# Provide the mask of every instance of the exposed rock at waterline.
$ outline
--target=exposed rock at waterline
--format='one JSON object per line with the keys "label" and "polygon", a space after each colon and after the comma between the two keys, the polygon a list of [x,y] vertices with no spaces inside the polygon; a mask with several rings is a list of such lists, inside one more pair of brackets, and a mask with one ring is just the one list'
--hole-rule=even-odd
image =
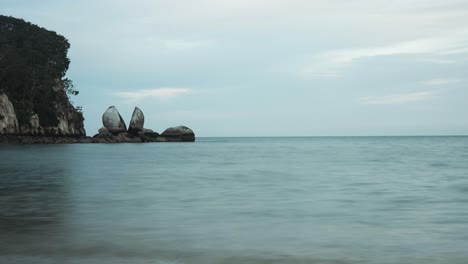
{"label": "exposed rock at waterline", "polygon": [[145,128],[143,128],[141,132],[140,130],[140,133],[150,133],[155,132],[151,129]]}
{"label": "exposed rock at waterline", "polygon": [[162,137],[160,137],[160,134],[156,132],[142,132],[144,131],[140,132],[139,131],[138,135],[142,140],[144,142],[162,142],[164,141]]}
{"label": "exposed rock at waterline", "polygon": [[123,133],[127,131],[126,125],[123,119],[119,113],[115,106],[110,106],[104,113],[102,117],[102,121],[105,128],[107,128],[110,133],[115,134]]}
{"label": "exposed rock at waterline", "polygon": [[165,130],[161,135],[163,137],[168,141],[173,142],[194,142],[195,140],[195,135],[193,131],[189,128],[185,126],[178,126],[176,127],[172,127]]}
{"label": "exposed rock at waterline", "polygon": [[128,143],[151,142],[166,142],[166,138],[160,137],[159,133],[155,132],[140,132],[136,135],[125,132],[124,133],[114,134],[104,131],[102,133],[96,134],[92,139],[92,143]]}
{"label": "exposed rock at waterline", "polygon": [[120,133],[116,135],[112,134],[102,135],[97,135],[94,139],[95,142],[100,143],[125,143],[123,142],[134,143],[143,142],[140,137],[124,132],[126,133]]}
{"label": "exposed rock at waterline", "polygon": [[5,144],[58,144],[81,143],[95,143],[93,138],[82,136],[84,137],[78,136],[42,136],[34,135],[36,136],[14,135],[0,135],[0,143]]}
{"label": "exposed rock at waterline", "polygon": [[144,115],[142,111],[137,107],[136,106],[133,112],[129,126],[128,132],[132,134],[136,134],[144,129]]}

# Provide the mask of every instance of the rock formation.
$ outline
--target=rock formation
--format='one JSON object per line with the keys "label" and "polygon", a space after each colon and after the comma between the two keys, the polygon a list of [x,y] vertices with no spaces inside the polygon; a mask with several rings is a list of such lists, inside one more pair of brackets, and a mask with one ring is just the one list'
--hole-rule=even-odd
{"label": "rock formation", "polygon": [[103,115],[103,123],[105,126],[99,129],[97,134],[92,137],[80,136],[73,137],[67,136],[63,136],[62,132],[72,130],[65,130],[59,127],[41,127],[38,115],[34,114],[31,116],[29,124],[18,127],[18,122],[11,103],[6,95],[0,95],[0,131],[4,131],[0,135],[0,142],[5,143],[15,143],[30,144],[37,143],[41,144],[72,143],[129,143],[152,142],[191,142],[195,141],[195,137],[194,133],[190,128],[183,126],[172,127],[165,130],[161,135],[151,129],[143,128],[143,113],[139,108],[135,108],[131,123],[133,128],[132,133],[126,131],[124,121],[114,106],[109,107]]}
{"label": "rock formation", "polygon": [[[77,136],[85,136],[86,132],[84,128],[84,121],[83,114],[76,109],[70,102],[66,94],[65,90],[63,86],[63,81],[59,81],[53,88],[53,89],[57,95],[58,100],[54,104],[53,108],[55,109],[56,116],[58,120],[58,124],[52,129],[57,131],[58,135]],[[50,127],[44,127],[45,130],[50,129]]]}
{"label": "rock formation", "polygon": [[110,106],[104,113],[102,117],[103,126],[111,133],[116,135],[117,134],[126,132],[127,130],[125,123],[115,106]]}
{"label": "rock formation", "polygon": [[92,137],[92,143],[127,143],[150,142],[165,142],[164,138],[160,137],[159,133],[153,131],[148,129],[144,129],[136,134],[132,134],[127,132],[124,132],[116,134],[111,133],[105,128],[99,129],[99,133]]}
{"label": "rock formation", "polygon": [[63,98],[64,101],[56,104],[53,108],[57,117],[58,125],[56,126],[41,126],[41,121],[37,113],[32,113],[28,122],[25,122],[19,125],[15,109],[13,103],[11,102],[6,94],[0,94],[0,135],[32,136],[51,137],[57,136],[80,137],[84,137],[86,134],[84,127],[82,115],[70,104],[65,94]]}
{"label": "rock formation", "polygon": [[132,134],[138,134],[138,132],[142,131],[144,127],[144,115],[142,111],[137,107],[135,107],[134,112],[133,112],[129,126],[128,132]]}
{"label": "rock formation", "polygon": [[103,122],[104,126],[98,130],[98,134],[93,136],[93,142],[98,143],[110,143],[133,142],[159,142],[164,140],[159,137],[159,133],[153,131],[153,130],[144,128],[144,113],[137,107],[135,107],[128,132],[125,127],[125,123],[115,107],[116,106],[112,106],[107,109],[103,115]]}
{"label": "rock formation", "polygon": [[7,95],[5,94],[1,94],[0,97],[0,134],[18,134],[19,130],[19,127],[16,115],[14,109],[13,105],[9,100]]}
{"label": "rock formation", "polygon": [[165,130],[161,135],[163,137],[168,141],[175,142],[194,142],[195,140],[195,136],[193,131],[189,128],[185,126],[178,126],[176,127],[172,127]]}
{"label": "rock formation", "polygon": [[180,126],[166,129],[161,135],[158,133],[150,129],[144,128],[144,113],[137,107],[135,107],[128,132],[124,130],[125,124],[117,110],[113,105],[106,110],[103,116],[103,120],[104,126],[98,130],[98,134],[94,135],[92,139],[92,143],[115,143],[130,142],[134,143],[139,142],[191,142],[195,141],[195,136],[193,132],[190,128],[184,126]]}

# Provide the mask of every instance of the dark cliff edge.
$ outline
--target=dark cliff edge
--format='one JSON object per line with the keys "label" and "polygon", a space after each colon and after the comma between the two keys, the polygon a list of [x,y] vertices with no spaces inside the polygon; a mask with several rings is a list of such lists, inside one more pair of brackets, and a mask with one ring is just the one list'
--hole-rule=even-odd
{"label": "dark cliff edge", "polygon": [[70,45],[66,38],[56,33],[16,18],[4,16],[0,16],[0,142],[20,142],[24,140],[30,142],[53,141],[54,138],[66,137],[76,139],[86,137],[83,114],[74,107],[68,97],[79,93],[73,89],[73,83],[65,75],[70,63],[67,53]]}

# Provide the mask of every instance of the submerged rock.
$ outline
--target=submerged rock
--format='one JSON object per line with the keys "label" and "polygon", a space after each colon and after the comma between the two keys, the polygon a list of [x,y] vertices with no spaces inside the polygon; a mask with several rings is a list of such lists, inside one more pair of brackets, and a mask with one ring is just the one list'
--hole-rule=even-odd
{"label": "submerged rock", "polygon": [[137,107],[135,107],[129,126],[128,132],[132,134],[136,134],[144,129],[144,115],[142,111]]}
{"label": "submerged rock", "polygon": [[105,128],[107,128],[110,133],[116,134],[123,133],[127,131],[125,122],[119,113],[115,106],[110,106],[104,113],[102,117],[102,121]]}
{"label": "submerged rock", "polygon": [[179,142],[194,142],[195,140],[195,135],[193,131],[189,128],[185,126],[178,126],[176,127],[172,127],[165,130],[161,135],[164,138],[168,141]]}

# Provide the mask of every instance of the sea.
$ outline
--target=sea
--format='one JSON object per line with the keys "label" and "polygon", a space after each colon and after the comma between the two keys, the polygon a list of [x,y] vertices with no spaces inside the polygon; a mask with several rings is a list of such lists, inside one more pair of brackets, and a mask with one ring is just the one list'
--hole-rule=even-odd
{"label": "sea", "polygon": [[31,264],[67,263],[106,264],[110,263],[151,264],[233,264],[302,263],[345,264],[352,263],[457,264],[468,263],[468,136],[436,136],[432,137],[313,137],[199,138],[193,143],[18,145],[0,145],[0,263]]}

